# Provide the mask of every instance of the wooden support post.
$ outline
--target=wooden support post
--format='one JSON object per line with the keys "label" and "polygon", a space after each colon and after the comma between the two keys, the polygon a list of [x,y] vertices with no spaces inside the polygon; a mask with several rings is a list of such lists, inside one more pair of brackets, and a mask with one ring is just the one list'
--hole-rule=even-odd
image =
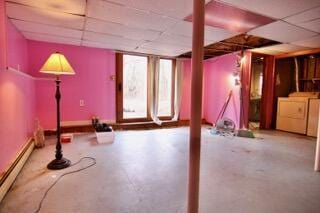
{"label": "wooden support post", "polygon": [[272,129],[273,125],[272,123],[273,121],[274,102],[275,90],[275,79],[276,75],[275,70],[275,57],[270,55],[264,55],[264,62],[263,79],[263,83],[261,103],[260,124],[260,129]]}
{"label": "wooden support post", "polygon": [[204,33],[204,18],[205,0],[193,0],[193,32],[192,55],[192,68],[191,91],[191,114],[190,125],[189,164],[189,172],[188,195],[188,213],[197,213],[199,204],[199,184],[200,162],[201,140],[201,128],[202,106],[203,61]]}
{"label": "wooden support post", "polygon": [[317,140],[316,150],[315,159],[315,163],[314,170],[320,172],[320,113],[319,115],[319,119],[318,117],[319,123],[318,127]]}

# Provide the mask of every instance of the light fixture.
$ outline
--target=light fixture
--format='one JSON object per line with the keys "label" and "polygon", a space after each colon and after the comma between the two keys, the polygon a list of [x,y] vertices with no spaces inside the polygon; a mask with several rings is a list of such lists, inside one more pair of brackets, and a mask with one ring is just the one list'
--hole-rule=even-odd
{"label": "light fixture", "polygon": [[241,84],[241,82],[239,78],[235,78],[235,86],[240,86]]}
{"label": "light fixture", "polygon": [[232,75],[234,83],[235,86],[239,86],[240,84],[240,72],[238,69],[232,73]]}
{"label": "light fixture", "polygon": [[236,71],[231,74],[233,75],[230,75],[231,79],[231,82],[229,82],[235,85],[233,86],[239,86],[240,84],[240,75],[238,74],[241,74],[237,71]]}
{"label": "light fixture", "polygon": [[60,100],[61,96],[60,91],[60,85],[61,81],[59,77],[61,75],[74,75],[75,73],[73,69],[63,54],[62,54],[58,52],[51,54],[50,56],[40,70],[41,73],[53,74],[56,75],[56,93],[55,95],[57,107],[57,139],[56,148],[55,159],[50,162],[47,166],[48,169],[59,170],[57,169],[62,169],[68,167],[71,163],[71,161],[63,157],[62,150],[61,141],[60,118]]}
{"label": "light fixture", "polygon": [[233,72],[232,75],[234,77],[240,76],[239,75],[239,70],[237,70]]}

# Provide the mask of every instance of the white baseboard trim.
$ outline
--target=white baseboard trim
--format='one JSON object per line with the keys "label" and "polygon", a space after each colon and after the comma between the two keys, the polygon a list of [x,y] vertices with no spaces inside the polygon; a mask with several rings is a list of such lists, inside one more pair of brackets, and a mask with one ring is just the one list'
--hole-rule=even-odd
{"label": "white baseboard trim", "polygon": [[24,146],[22,150],[18,155],[16,159],[12,164],[11,166],[7,171],[0,179],[0,204],[5,195],[8,191],[18,175],[21,170],[32,152],[34,148],[34,143],[33,139],[30,139],[26,145]]}
{"label": "white baseboard trim", "polygon": [[[63,127],[76,126],[91,125],[92,123],[92,121],[90,120],[81,120],[77,121],[64,121],[60,122],[60,125]],[[104,123],[111,124],[115,123],[115,120],[100,120],[100,122]]]}

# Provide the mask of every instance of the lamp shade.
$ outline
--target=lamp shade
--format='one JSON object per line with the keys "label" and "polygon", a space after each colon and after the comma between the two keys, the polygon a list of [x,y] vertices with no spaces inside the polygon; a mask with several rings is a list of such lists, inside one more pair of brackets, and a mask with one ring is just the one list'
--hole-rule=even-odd
{"label": "lamp shade", "polygon": [[64,55],[58,52],[51,54],[50,56],[41,68],[40,71],[41,73],[45,73],[59,75],[74,75],[75,73],[73,69],[69,63]]}

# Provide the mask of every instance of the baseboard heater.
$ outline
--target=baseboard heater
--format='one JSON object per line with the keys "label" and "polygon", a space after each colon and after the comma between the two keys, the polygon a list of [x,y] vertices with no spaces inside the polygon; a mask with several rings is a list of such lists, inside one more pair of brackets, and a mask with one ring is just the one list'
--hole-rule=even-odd
{"label": "baseboard heater", "polygon": [[22,151],[19,153],[16,159],[5,173],[0,179],[0,204],[5,195],[8,191],[15,180],[17,176],[23,167],[25,163],[29,157],[32,152],[34,148],[34,143],[33,139],[30,139],[27,144],[23,147]]}

